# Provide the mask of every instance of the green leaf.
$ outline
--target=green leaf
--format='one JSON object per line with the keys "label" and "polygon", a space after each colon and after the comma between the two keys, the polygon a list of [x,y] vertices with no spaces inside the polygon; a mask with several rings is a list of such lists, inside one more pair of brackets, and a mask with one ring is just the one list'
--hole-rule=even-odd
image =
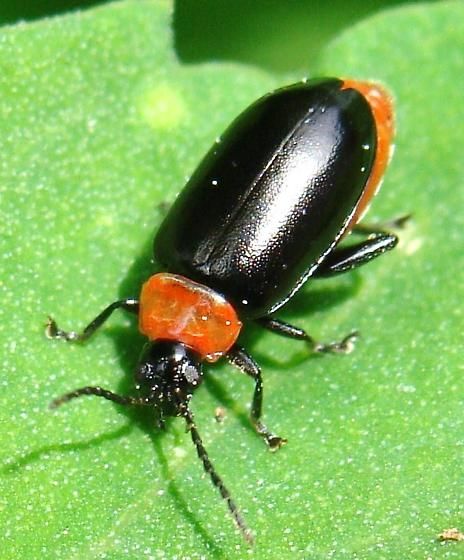
{"label": "green leaf", "polygon": [[[182,60],[193,63],[214,59],[239,61],[281,72],[299,72],[299,77],[313,67],[314,61],[330,39],[340,34],[342,30],[382,9],[405,3],[405,0],[333,0],[327,2],[308,0],[293,2],[278,0],[208,0],[177,0],[175,4],[174,19],[177,52]],[[423,4],[425,0],[407,0],[408,4],[419,2]]]}
{"label": "green leaf", "polygon": [[[168,1],[114,3],[85,13],[2,29],[0,33],[0,126],[1,298],[0,345],[2,352],[0,515],[2,559],[69,558],[319,558],[323,559],[462,558],[462,542],[439,544],[436,538],[442,529],[464,526],[462,499],[463,429],[462,331],[463,267],[462,249],[464,161],[461,154],[464,80],[464,7],[459,1],[403,8],[380,14],[348,30],[325,49],[314,74],[349,75],[386,82],[396,98],[398,118],[396,155],[368,219],[387,219],[408,211],[414,214],[397,250],[362,270],[330,281],[309,283],[280,314],[322,339],[337,338],[357,327],[364,336],[350,356],[311,357],[299,343],[251,328],[243,341],[263,367],[265,379],[265,421],[290,443],[276,454],[268,453],[246,420],[253,383],[226,365],[210,367],[207,381],[192,400],[197,422],[210,456],[257,537],[252,551],[233,528],[224,504],[204,474],[181,420],[173,420],[165,433],[154,430],[149,416],[96,399],[82,399],[53,412],[46,407],[52,398],[80,386],[97,384],[124,393],[132,390],[131,375],[143,342],[130,318],[116,315],[95,339],[80,347],[46,340],[42,329],[48,313],[65,328],[80,328],[113,299],[137,294],[142,281],[151,271],[151,239],[164,214],[163,204],[171,202],[207,148],[233,117],[253,99],[283,82],[280,77],[235,64],[184,65],[177,59],[172,44]],[[218,405],[225,407],[225,421],[216,424],[213,413]]]}

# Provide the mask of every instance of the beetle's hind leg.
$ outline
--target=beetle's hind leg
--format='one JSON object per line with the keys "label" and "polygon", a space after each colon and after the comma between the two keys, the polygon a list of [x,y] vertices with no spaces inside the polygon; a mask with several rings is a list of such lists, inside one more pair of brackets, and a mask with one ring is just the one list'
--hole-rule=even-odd
{"label": "beetle's hind leg", "polygon": [[65,331],[59,328],[55,320],[51,317],[48,318],[45,332],[47,337],[53,339],[62,339],[71,342],[81,342],[87,339],[95,333],[111,315],[115,310],[120,308],[138,315],[139,309],[139,301],[130,297],[125,299],[116,301],[108,306],[84,328],[82,332],[69,331]]}
{"label": "beetle's hind leg", "polygon": [[374,234],[387,233],[391,231],[400,230],[404,229],[411,220],[412,218],[412,214],[403,214],[391,219],[376,223],[362,222],[356,223],[351,231],[355,234],[359,234],[363,235],[368,234]]}
{"label": "beetle's hind leg", "polygon": [[302,329],[285,322],[268,316],[257,319],[258,324],[275,333],[285,337],[304,341],[309,344],[313,351],[319,353],[349,354],[354,348],[355,343],[359,335],[359,331],[353,331],[339,341],[324,343],[317,341]]}
{"label": "beetle's hind leg", "polygon": [[357,268],[365,264],[391,250],[397,245],[398,241],[397,235],[388,231],[390,229],[401,229],[407,224],[411,217],[410,215],[403,215],[387,222],[376,224],[369,224],[361,223],[354,226],[352,231],[352,235],[367,237],[363,241],[352,244],[338,246],[333,249],[320,264],[314,272],[312,278],[316,279],[334,276]]}
{"label": "beetle's hind leg", "polygon": [[255,388],[253,396],[251,411],[251,419],[256,431],[265,441],[271,451],[275,451],[287,442],[287,440],[270,431],[261,420],[263,395],[263,384],[262,380],[261,369],[252,357],[242,348],[235,344],[228,352],[226,356],[231,363],[245,373],[254,379],[255,383]]}
{"label": "beetle's hind leg", "polygon": [[[402,228],[410,220],[410,215],[404,215],[385,223],[372,225],[368,224],[356,224],[353,229],[353,233],[358,235],[367,236],[365,240],[355,244],[337,247],[330,252],[314,272],[312,277],[316,279],[334,276],[357,268],[393,249],[398,244],[398,238],[394,233],[390,233],[383,228]],[[268,316],[256,319],[260,325],[273,332],[286,337],[306,341],[312,347],[313,351],[320,353],[331,353],[346,354],[351,352],[354,348],[354,344],[359,335],[358,331],[353,331],[338,342],[324,343],[318,342],[302,329]]]}

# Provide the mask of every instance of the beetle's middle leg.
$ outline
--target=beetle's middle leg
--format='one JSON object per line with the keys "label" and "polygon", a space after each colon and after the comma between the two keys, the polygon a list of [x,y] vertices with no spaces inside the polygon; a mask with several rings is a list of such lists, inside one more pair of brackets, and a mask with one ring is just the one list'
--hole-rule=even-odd
{"label": "beetle's middle leg", "polygon": [[[374,226],[357,224],[353,230],[354,234],[369,235],[364,241],[352,245],[337,247],[326,257],[315,271],[312,278],[325,278],[347,272],[361,266],[394,248],[398,242],[398,238],[395,234],[384,231],[378,225]],[[328,353],[349,353],[353,350],[355,341],[360,335],[355,330],[339,341],[326,344],[318,342],[302,329],[269,316],[257,319],[257,323],[269,330],[280,335],[309,343],[315,352]],[[410,216],[402,216],[388,223],[389,226],[402,227],[409,220]]]}
{"label": "beetle's middle leg", "polygon": [[266,315],[265,317],[257,319],[257,323],[269,330],[284,337],[305,341],[309,344],[314,352],[321,353],[349,354],[354,348],[355,341],[359,336],[359,331],[353,331],[339,341],[327,343],[322,343],[317,341],[302,329],[285,322]]}

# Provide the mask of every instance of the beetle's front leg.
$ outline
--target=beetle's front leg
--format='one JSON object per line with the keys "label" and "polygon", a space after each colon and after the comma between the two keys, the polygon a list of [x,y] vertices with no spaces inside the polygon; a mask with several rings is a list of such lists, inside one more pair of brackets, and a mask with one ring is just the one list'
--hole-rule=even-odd
{"label": "beetle's front leg", "polygon": [[258,318],[257,323],[270,331],[285,337],[307,342],[311,347],[314,352],[323,353],[348,354],[354,349],[355,342],[359,336],[358,331],[353,331],[339,341],[328,343],[322,343],[317,341],[302,329],[269,316]]}
{"label": "beetle's front leg", "polygon": [[227,359],[235,366],[255,380],[255,388],[253,396],[251,411],[251,419],[256,431],[265,441],[271,451],[275,451],[287,442],[287,440],[275,434],[269,430],[261,420],[263,395],[263,385],[260,367],[250,355],[241,347],[234,345],[226,355]]}
{"label": "beetle's front leg", "polygon": [[62,339],[71,342],[81,342],[87,339],[94,334],[97,329],[106,321],[115,310],[121,308],[137,315],[139,311],[139,301],[130,297],[125,299],[114,302],[107,307],[84,328],[82,332],[68,331],[61,330],[53,318],[49,316],[46,328],[46,337],[54,339]]}

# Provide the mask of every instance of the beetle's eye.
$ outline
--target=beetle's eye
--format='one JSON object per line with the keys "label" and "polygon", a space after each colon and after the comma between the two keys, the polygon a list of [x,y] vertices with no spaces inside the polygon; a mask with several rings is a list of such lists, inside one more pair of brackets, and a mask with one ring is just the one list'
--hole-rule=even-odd
{"label": "beetle's eye", "polygon": [[141,362],[137,368],[135,376],[136,381],[143,383],[145,381],[153,379],[155,372],[155,368],[152,363],[146,362]]}
{"label": "beetle's eye", "polygon": [[185,388],[189,385],[197,386],[201,381],[202,373],[201,360],[197,354],[181,344],[168,341],[156,341],[145,344],[135,376],[137,382],[141,384],[146,384],[169,387],[180,386]]}
{"label": "beetle's eye", "polygon": [[186,364],[183,369],[183,374],[187,382],[192,385],[196,385],[200,382],[201,374],[198,369],[198,367],[194,367],[196,366],[190,364]]}

